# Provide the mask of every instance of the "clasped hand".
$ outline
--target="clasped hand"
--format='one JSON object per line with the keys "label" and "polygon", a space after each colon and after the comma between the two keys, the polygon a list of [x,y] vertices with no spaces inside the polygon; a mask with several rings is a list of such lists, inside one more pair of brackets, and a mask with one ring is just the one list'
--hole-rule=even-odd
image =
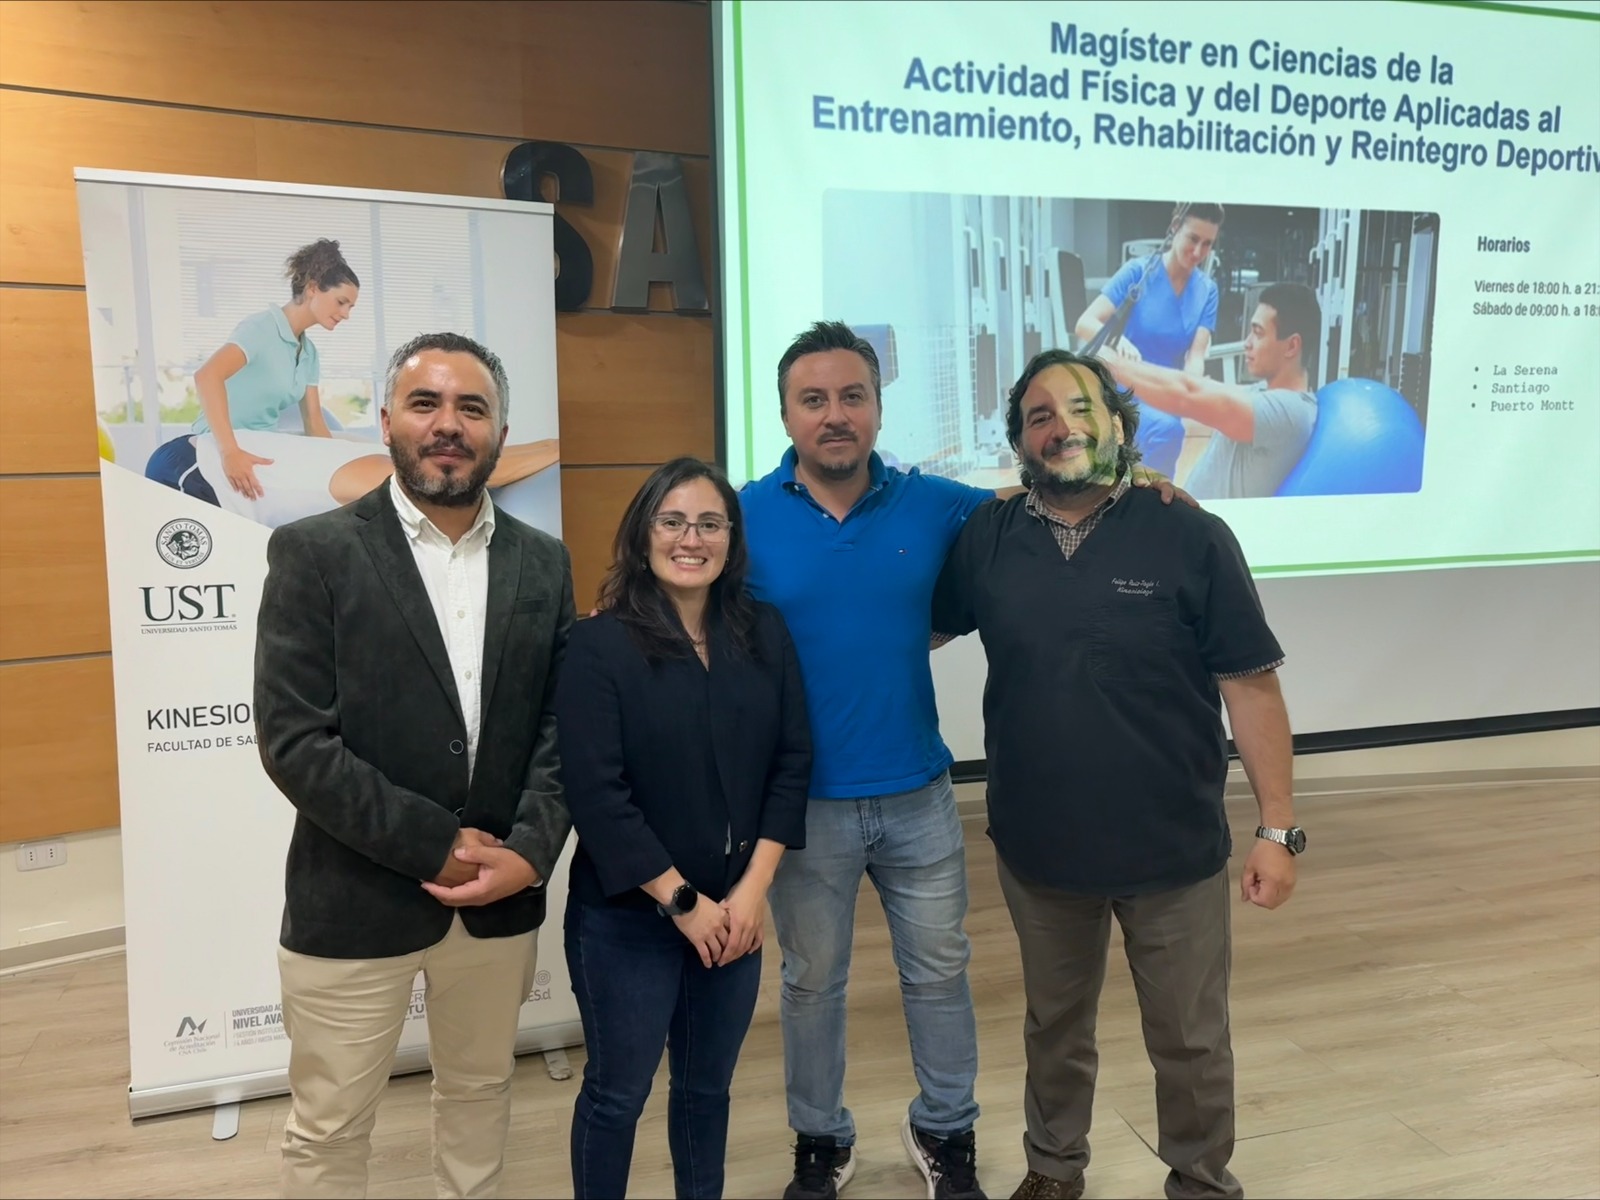
{"label": "clasped hand", "polygon": [[476,829],[463,828],[458,833],[451,851],[440,873],[434,880],[422,882],[422,887],[443,904],[453,907],[480,906],[490,904],[521,891],[539,882],[538,874],[522,856],[503,847],[500,839]]}
{"label": "clasped hand", "polygon": [[766,905],[764,892],[736,886],[720,904],[701,895],[693,911],[672,918],[679,930],[695,947],[704,966],[709,967],[726,965],[760,948],[763,943]]}

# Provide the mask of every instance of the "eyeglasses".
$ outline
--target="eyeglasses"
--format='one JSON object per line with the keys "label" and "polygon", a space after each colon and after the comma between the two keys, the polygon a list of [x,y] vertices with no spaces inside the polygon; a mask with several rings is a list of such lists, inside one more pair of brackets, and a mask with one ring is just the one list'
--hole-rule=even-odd
{"label": "eyeglasses", "polygon": [[728,537],[732,527],[730,521],[714,518],[705,518],[696,522],[690,522],[681,517],[673,515],[661,515],[652,519],[653,527],[671,540],[681,540],[691,527],[697,531],[701,539],[708,542],[722,541]]}

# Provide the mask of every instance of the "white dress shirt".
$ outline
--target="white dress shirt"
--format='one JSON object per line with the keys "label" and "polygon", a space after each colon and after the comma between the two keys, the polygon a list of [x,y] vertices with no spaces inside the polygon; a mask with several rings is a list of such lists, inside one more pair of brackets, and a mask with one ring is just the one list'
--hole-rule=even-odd
{"label": "white dress shirt", "polygon": [[485,492],[475,521],[459,541],[453,543],[415,505],[391,475],[391,495],[443,636],[466,727],[469,782],[479,740],[481,709],[481,678],[485,633],[488,578],[488,550],[495,528],[495,509]]}

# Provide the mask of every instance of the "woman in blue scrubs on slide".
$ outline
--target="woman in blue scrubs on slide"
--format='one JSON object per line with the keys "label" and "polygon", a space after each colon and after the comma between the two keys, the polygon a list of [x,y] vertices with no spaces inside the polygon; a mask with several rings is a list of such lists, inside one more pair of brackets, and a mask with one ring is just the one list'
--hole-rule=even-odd
{"label": "woman in blue scrubs on slide", "polygon": [[[1105,349],[1110,354],[1202,375],[1215,328],[1218,306],[1218,287],[1200,270],[1218,237],[1225,213],[1220,204],[1186,204],[1176,207],[1173,218],[1176,228],[1158,264],[1141,257],[1124,263],[1076,323],[1075,334],[1084,344],[1093,340],[1142,280],[1142,290],[1130,310],[1119,341]],[[1173,479],[1185,436],[1182,419],[1143,404],[1135,443],[1147,468]]]}
{"label": "woman in blue scrubs on slide", "polygon": [[289,303],[264,310],[242,320],[225,343],[194,374],[202,411],[189,433],[167,441],[149,458],[145,476],[212,504],[220,503],[213,485],[197,469],[194,435],[213,434],[219,447],[226,486],[252,501],[264,494],[254,469],[272,461],[242,449],[234,430],[275,430],[282,410],[299,403],[307,436],[331,438],[320,402],[320,366],[317,346],[305,334],[314,324],[331,331],[349,317],[359,295],[359,280],[344,258],[337,241],[321,239],[296,251],[286,262],[292,297]]}

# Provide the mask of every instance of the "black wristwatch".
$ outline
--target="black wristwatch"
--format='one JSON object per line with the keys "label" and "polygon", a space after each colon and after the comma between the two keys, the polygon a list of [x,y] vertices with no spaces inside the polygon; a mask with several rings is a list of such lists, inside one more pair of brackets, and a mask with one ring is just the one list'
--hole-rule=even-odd
{"label": "black wristwatch", "polygon": [[668,904],[657,904],[657,910],[662,916],[673,917],[686,915],[694,910],[698,904],[699,892],[690,884],[685,882],[675,889]]}
{"label": "black wristwatch", "polygon": [[1256,837],[1283,845],[1293,855],[1298,855],[1304,852],[1306,845],[1306,834],[1302,827],[1297,826],[1286,829],[1281,829],[1259,826],[1256,831]]}

